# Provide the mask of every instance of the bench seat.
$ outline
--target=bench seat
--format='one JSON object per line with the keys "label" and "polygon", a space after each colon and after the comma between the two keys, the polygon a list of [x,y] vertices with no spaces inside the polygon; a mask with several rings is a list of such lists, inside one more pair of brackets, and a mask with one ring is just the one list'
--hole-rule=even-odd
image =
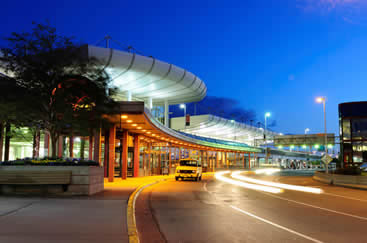
{"label": "bench seat", "polygon": [[54,185],[66,185],[71,183],[71,175],[72,175],[71,171],[0,171],[0,184],[5,185],[47,185],[45,184]]}

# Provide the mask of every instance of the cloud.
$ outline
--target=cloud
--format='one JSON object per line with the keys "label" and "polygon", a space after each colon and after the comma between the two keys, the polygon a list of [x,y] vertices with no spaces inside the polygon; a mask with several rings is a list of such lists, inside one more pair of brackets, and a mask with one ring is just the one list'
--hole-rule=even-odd
{"label": "cloud", "polygon": [[352,24],[359,24],[364,17],[367,13],[367,0],[298,0],[297,4],[298,8],[302,9],[305,13],[317,13],[323,15],[327,15],[334,14],[346,22]]}

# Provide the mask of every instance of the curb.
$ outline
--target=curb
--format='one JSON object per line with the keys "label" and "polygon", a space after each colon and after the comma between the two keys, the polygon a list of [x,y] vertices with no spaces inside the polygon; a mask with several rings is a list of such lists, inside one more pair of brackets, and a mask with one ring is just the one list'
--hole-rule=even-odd
{"label": "curb", "polygon": [[137,198],[141,192],[141,191],[150,186],[166,180],[167,179],[162,179],[160,180],[143,184],[136,188],[134,192],[129,196],[127,210],[127,223],[128,233],[129,243],[139,243],[138,231],[136,226],[135,211],[135,203]]}

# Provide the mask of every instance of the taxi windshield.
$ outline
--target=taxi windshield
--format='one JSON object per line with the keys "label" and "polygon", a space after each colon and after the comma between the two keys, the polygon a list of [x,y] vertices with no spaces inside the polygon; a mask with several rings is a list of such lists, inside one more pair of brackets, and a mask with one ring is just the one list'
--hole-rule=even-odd
{"label": "taxi windshield", "polygon": [[181,160],[180,163],[181,166],[197,166],[197,161],[195,160]]}

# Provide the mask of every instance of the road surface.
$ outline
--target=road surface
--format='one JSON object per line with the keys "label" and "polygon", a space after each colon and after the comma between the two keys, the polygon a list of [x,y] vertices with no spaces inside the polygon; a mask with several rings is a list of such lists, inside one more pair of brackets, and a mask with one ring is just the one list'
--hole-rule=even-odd
{"label": "road surface", "polygon": [[283,183],[321,188],[324,192],[320,194],[316,194],[297,191],[285,190],[281,193],[276,194],[251,190],[214,179],[213,176],[206,176],[201,182],[187,181],[175,181],[171,179],[148,188],[143,191],[137,201],[136,221],[141,242],[262,242],[367,242],[367,191],[330,186],[313,181],[311,177],[275,176],[256,176],[257,179],[272,181]]}

